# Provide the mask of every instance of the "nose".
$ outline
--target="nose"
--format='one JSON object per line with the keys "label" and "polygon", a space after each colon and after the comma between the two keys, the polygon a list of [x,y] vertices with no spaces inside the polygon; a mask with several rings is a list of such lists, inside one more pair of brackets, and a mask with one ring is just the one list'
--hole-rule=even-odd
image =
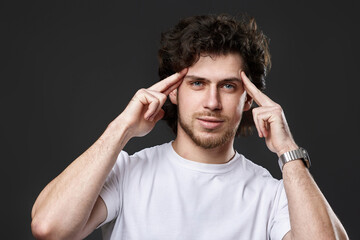
{"label": "nose", "polygon": [[204,108],[214,111],[215,110],[221,110],[222,108],[221,100],[218,88],[216,87],[218,86],[211,86],[207,91],[205,96],[204,103]]}

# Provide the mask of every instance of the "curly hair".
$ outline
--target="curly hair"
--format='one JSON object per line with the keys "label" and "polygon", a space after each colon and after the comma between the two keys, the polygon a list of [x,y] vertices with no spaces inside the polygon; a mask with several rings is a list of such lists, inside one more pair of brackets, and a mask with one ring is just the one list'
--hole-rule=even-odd
{"label": "curly hair", "polygon": [[[159,64],[159,75],[160,79],[166,78],[174,73],[191,66],[197,62],[202,55],[224,55],[232,53],[238,53],[244,60],[244,71],[257,88],[264,92],[265,88],[265,78],[271,67],[271,63],[269,49],[268,45],[269,41],[262,31],[258,30],[257,25],[254,18],[243,15],[238,18],[225,14],[219,15],[208,15],[188,17],[179,21],[179,23],[169,30],[161,34],[160,47],[158,52]],[[173,104],[168,99],[163,107],[165,114],[164,119],[176,135],[177,131],[178,111],[177,106]],[[245,136],[251,133],[254,124],[251,110],[243,113],[242,119],[238,129],[236,135],[240,134]]]}

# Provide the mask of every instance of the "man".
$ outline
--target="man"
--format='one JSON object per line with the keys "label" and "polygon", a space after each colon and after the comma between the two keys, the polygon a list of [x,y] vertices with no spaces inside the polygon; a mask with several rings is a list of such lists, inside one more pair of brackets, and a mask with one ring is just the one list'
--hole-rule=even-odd
{"label": "man", "polygon": [[[281,107],[262,93],[265,77],[271,65],[266,37],[259,31],[253,19],[236,20],[228,15],[191,17],[180,21],[174,28],[163,34],[159,54],[160,63],[159,74],[164,79],[147,89],[139,90],[122,113],[109,125],[101,137],[85,152],[71,164],[42,191],[34,205],[32,213],[32,229],[34,236],[40,239],[82,239],[98,227],[103,226],[104,239],[328,239],[347,239],[346,232],[308,172],[310,162],[303,149],[299,149],[291,135]],[[248,160],[233,149],[234,138],[237,134],[247,132],[253,122],[260,137],[264,138],[269,149],[280,157],[280,165],[283,172],[283,180],[276,180],[264,169]],[[150,132],[158,121],[165,118],[176,134],[175,141],[143,150],[131,156],[122,150],[128,141],[135,136],[143,136]],[[250,111],[253,101],[260,106]]]}

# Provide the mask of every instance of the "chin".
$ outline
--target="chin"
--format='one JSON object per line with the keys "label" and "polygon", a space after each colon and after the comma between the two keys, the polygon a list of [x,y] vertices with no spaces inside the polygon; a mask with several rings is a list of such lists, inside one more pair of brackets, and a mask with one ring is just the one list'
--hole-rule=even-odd
{"label": "chin", "polygon": [[205,133],[194,135],[189,135],[192,140],[196,145],[205,149],[211,149],[223,146],[224,145],[230,141],[232,141],[235,135],[235,133],[232,129],[231,131],[225,131],[214,133]]}

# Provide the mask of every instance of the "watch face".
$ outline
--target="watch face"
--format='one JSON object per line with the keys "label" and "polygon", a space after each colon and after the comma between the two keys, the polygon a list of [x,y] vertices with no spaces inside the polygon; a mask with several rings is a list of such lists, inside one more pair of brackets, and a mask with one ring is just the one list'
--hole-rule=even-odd
{"label": "watch face", "polygon": [[309,168],[311,164],[309,155],[307,151],[303,148],[301,148],[302,154],[303,152],[305,162],[307,166],[307,168]]}
{"label": "watch face", "polygon": [[303,154],[306,159],[310,160],[309,157],[308,152],[303,148],[301,148],[301,150]]}

